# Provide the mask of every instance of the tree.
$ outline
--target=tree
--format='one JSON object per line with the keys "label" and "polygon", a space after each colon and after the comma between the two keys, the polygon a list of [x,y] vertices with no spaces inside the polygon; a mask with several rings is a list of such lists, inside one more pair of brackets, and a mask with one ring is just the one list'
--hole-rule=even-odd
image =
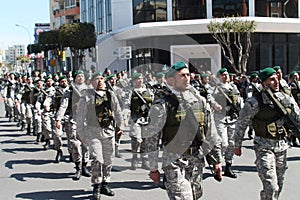
{"label": "tree", "polygon": [[82,59],[84,55],[84,49],[87,49],[95,47],[96,43],[96,39],[95,28],[93,24],[89,23],[75,23],[71,24],[66,24],[62,25],[59,29],[59,40],[60,40],[63,47],[70,47],[71,51],[74,56],[74,60],[78,62],[74,62],[74,66],[75,70],[79,69],[79,66],[81,62],[82,64]]}
{"label": "tree", "polygon": [[237,73],[246,74],[248,68],[246,68],[252,44],[252,34],[256,28],[256,23],[253,21],[244,20],[240,18],[227,18],[223,19],[218,19],[220,20],[215,19],[211,21],[207,27],[212,36],[217,42],[221,46],[222,52],[226,60],[230,63],[230,67]]}

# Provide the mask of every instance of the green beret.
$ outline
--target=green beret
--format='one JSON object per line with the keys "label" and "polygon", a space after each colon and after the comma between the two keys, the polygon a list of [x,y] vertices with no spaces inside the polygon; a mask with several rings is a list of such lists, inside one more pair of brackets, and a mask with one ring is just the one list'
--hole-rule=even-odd
{"label": "green beret", "polygon": [[227,69],[225,68],[221,68],[218,72],[218,73],[216,74],[221,75],[225,72],[227,72]]}
{"label": "green beret", "polygon": [[115,77],[115,74],[112,74],[108,76],[107,75],[106,79],[109,80],[114,77]]}
{"label": "green beret", "polygon": [[289,73],[289,78],[293,77],[296,73],[297,75],[297,71],[293,71]]}
{"label": "green beret", "polygon": [[48,79],[52,79],[52,75],[51,74],[45,77],[45,81],[50,80]]}
{"label": "green beret", "polygon": [[257,73],[253,73],[250,75],[250,79],[252,79],[258,76],[258,74]]}
{"label": "green beret", "polygon": [[157,78],[162,78],[164,75],[164,73],[162,72],[158,72],[156,75]]}
{"label": "green beret", "polygon": [[76,70],[74,73],[74,77],[75,79],[78,74],[83,74],[85,73],[81,70]]}
{"label": "green beret", "polygon": [[134,74],[133,72],[132,79],[133,81],[137,79],[142,77],[142,74],[140,73],[135,72]]}
{"label": "green beret", "polygon": [[99,72],[94,72],[91,78],[91,80],[92,80],[98,76],[104,76]]}
{"label": "green beret", "polygon": [[276,71],[277,71],[282,68],[279,66],[275,66],[272,68]]}
{"label": "green beret", "polygon": [[67,78],[65,75],[61,75],[63,76],[60,76],[58,80],[59,82],[64,79],[68,79]]}
{"label": "green beret", "polygon": [[209,76],[208,74],[201,74],[201,77],[204,78],[205,78]]}
{"label": "green beret", "polygon": [[260,71],[260,73],[258,75],[261,81],[262,82],[263,82],[269,78],[269,77],[275,73],[277,72],[273,69],[274,68],[268,67]]}
{"label": "green beret", "polygon": [[168,71],[165,76],[167,77],[171,77],[172,76],[178,71],[185,68],[188,68],[188,65],[184,62],[176,62],[175,64],[171,66],[171,67]]}

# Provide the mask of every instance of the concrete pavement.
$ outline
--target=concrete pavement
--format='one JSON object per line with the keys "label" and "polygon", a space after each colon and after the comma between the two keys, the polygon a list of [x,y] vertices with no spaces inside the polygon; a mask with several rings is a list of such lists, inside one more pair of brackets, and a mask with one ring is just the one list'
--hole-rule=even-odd
{"label": "concrete pavement", "polygon": [[[44,152],[42,144],[36,144],[34,136],[25,135],[25,131],[20,131],[15,122],[8,122],[8,119],[4,117],[4,110],[3,103],[0,103],[0,146],[1,150],[0,159],[0,199],[6,200],[21,199],[38,199],[36,200],[51,199],[65,200],[72,199],[91,199],[92,187],[90,182],[90,178],[83,177],[78,181],[73,181],[71,177],[75,173],[74,164],[68,162],[68,155],[66,145],[66,140],[63,148],[64,156],[63,160],[58,164],[53,163],[56,153],[52,148]],[[238,178],[235,180],[224,177],[221,183],[217,182],[211,177],[209,169],[205,167],[204,174],[204,191],[203,200],[227,200],[231,199],[238,200],[254,200],[259,199],[259,193],[261,189],[261,183],[258,177],[254,163],[254,153],[252,149],[252,141],[246,140],[244,144],[242,157],[235,157],[233,168],[238,174]],[[103,200],[113,199],[118,200],[164,200],[168,199],[166,191],[155,185],[151,181],[148,176],[148,171],[142,169],[138,169],[134,171],[130,170],[130,140],[126,131],[122,137],[121,152],[123,158],[115,158],[111,181],[110,185],[113,189],[116,195],[112,197],[102,195]],[[283,191],[280,197],[281,200],[298,200],[300,197],[300,191],[298,190],[300,177],[300,148],[290,148],[288,155],[288,168]]]}

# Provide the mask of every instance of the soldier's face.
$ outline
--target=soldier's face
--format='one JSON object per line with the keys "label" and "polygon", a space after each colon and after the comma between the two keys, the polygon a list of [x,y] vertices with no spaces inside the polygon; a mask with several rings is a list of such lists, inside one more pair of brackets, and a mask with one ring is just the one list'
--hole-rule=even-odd
{"label": "soldier's face", "polygon": [[67,79],[62,79],[62,81],[61,79],[59,83],[61,87],[66,88],[68,84]]}
{"label": "soldier's face", "polygon": [[92,85],[96,90],[100,90],[105,88],[105,78],[102,76],[97,76],[95,77],[94,77],[92,81]]}
{"label": "soldier's face", "polygon": [[81,84],[84,83],[85,79],[85,78],[84,74],[78,74],[75,79],[75,83],[77,84]]}
{"label": "soldier's face", "polygon": [[224,83],[229,82],[230,82],[230,78],[228,72],[225,72],[221,74],[219,78],[220,78],[220,82]]}
{"label": "soldier's face", "polygon": [[279,91],[279,83],[278,76],[276,74],[272,74],[274,75],[271,75],[268,79],[263,82],[263,84],[265,87],[269,87],[272,91],[277,92]]}
{"label": "soldier's face", "polygon": [[173,81],[172,85],[175,90],[178,91],[184,91],[189,89],[190,85],[190,73],[188,68],[184,68],[182,69],[176,73],[175,73],[173,77],[172,76]]}

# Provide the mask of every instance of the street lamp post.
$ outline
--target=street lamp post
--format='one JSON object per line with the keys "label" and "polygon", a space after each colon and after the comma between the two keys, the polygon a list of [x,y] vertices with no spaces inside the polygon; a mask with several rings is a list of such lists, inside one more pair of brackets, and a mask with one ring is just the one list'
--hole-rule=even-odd
{"label": "street lamp post", "polygon": [[[23,25],[15,24],[17,27],[20,27],[26,30],[28,34],[29,40],[29,46],[30,44],[29,49],[30,53],[27,54],[29,54],[30,66],[31,64],[31,56],[30,56],[32,52],[31,45],[31,38],[29,30],[24,26]],[[26,71],[28,72],[28,67],[26,67]]]}
{"label": "street lamp post", "polygon": [[18,28],[19,27],[23,28],[27,31],[29,38],[29,43],[30,47],[29,45],[30,49],[29,47],[30,51],[30,55],[31,53],[31,39],[29,30],[24,26],[23,25],[15,24]]}

